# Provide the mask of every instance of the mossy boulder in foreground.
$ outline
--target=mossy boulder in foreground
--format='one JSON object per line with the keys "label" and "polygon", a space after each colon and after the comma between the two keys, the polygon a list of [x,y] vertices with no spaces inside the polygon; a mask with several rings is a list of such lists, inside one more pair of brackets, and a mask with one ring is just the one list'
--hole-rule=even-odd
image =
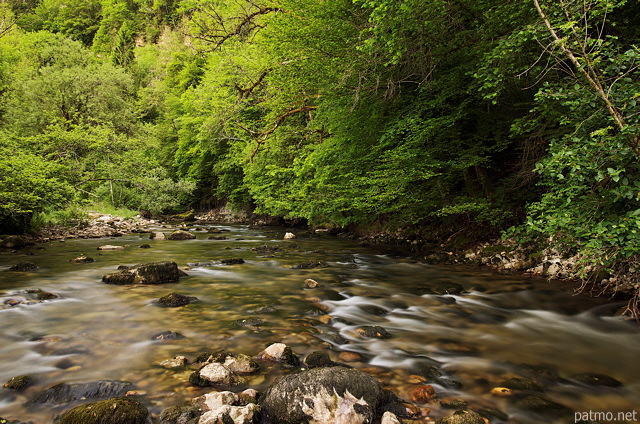
{"label": "mossy boulder in foreground", "polygon": [[91,403],[78,406],[63,414],[53,421],[58,424],[149,424],[149,413],[147,409],[143,404],[136,400],[128,397],[117,397],[110,399]]}

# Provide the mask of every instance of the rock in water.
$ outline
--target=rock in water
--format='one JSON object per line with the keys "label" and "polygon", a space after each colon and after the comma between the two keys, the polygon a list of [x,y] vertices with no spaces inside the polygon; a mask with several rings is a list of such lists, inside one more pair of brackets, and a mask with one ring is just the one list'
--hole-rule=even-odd
{"label": "rock in water", "polygon": [[295,367],[300,365],[300,360],[293,352],[290,347],[282,343],[273,343],[264,350],[254,357],[256,359],[262,361],[277,363],[291,367]]}
{"label": "rock in water", "polygon": [[13,390],[21,390],[31,385],[33,381],[32,377],[28,375],[22,375],[24,376],[19,376],[11,378],[10,380],[4,383],[3,387]]}
{"label": "rock in water", "polygon": [[63,414],[54,421],[59,424],[147,424],[149,413],[146,407],[136,400],[129,397],[118,397],[110,399],[78,406]]}
{"label": "rock in water", "polygon": [[486,422],[481,415],[473,411],[469,410],[456,411],[452,416],[442,418],[435,423],[439,424],[485,424]]}
{"label": "rock in water", "polygon": [[264,419],[268,422],[282,424],[296,424],[307,422],[345,424],[357,424],[370,423],[385,410],[392,409],[394,413],[399,412],[406,416],[406,410],[393,393],[383,389],[375,378],[358,370],[340,367],[318,368],[280,377],[269,387],[262,399],[261,406]]}
{"label": "rock in water", "polygon": [[32,263],[27,261],[17,263],[9,268],[9,271],[26,272],[33,271],[39,268],[36,265]]}
{"label": "rock in water", "polygon": [[186,231],[181,230],[177,230],[169,235],[168,240],[187,240],[196,239],[196,236]]}
{"label": "rock in water", "polygon": [[100,380],[84,383],[60,383],[55,385],[41,393],[27,403],[41,404],[42,403],[59,404],[88,399],[102,399],[117,396],[122,396],[133,387],[132,383],[121,381]]}
{"label": "rock in water", "polygon": [[88,256],[84,255],[81,256],[79,256],[70,260],[71,263],[79,263],[77,264],[86,263],[91,263],[96,261],[92,258]]}
{"label": "rock in water", "polygon": [[200,386],[234,386],[242,383],[244,381],[238,375],[229,369],[226,365],[214,362],[204,366],[190,375],[189,380],[192,384]]}
{"label": "rock in water", "polygon": [[129,284],[156,284],[173,283],[178,282],[180,277],[185,274],[178,269],[176,262],[156,262],[138,265],[103,276],[102,281],[108,284],[126,285]]}
{"label": "rock in water", "polygon": [[186,296],[178,293],[172,292],[156,300],[154,303],[158,305],[164,307],[178,307],[187,305],[197,300],[197,297],[190,296]]}

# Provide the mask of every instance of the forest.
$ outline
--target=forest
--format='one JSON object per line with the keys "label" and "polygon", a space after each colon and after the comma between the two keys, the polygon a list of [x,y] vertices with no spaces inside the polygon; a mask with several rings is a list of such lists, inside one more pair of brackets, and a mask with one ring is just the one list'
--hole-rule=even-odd
{"label": "forest", "polygon": [[158,215],[227,205],[316,225],[421,234],[425,239],[441,240],[461,231],[479,238],[500,235],[551,247],[565,255],[579,255],[578,276],[623,272],[637,266],[640,238],[640,2],[636,0],[48,0],[6,0],[0,3],[0,233],[18,232],[71,219],[87,208],[108,207]]}

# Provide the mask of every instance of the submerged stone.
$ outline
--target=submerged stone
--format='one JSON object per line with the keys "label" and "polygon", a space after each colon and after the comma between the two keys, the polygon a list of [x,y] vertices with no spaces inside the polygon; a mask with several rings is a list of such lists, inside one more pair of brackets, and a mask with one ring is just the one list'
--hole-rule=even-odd
{"label": "submerged stone", "polygon": [[241,258],[228,258],[220,260],[220,263],[225,265],[229,265],[242,264],[246,262]]}
{"label": "submerged stone", "polygon": [[181,339],[185,337],[181,334],[173,331],[166,330],[168,331],[163,331],[154,335],[151,339],[154,340],[170,340]]}
{"label": "submerged stone", "polygon": [[500,387],[501,386],[514,390],[523,390],[541,392],[543,391],[543,388],[532,380],[525,378],[512,378],[500,383]]}
{"label": "submerged stone", "polygon": [[528,396],[516,402],[516,406],[522,409],[546,415],[557,416],[568,416],[573,413],[568,407],[538,396]]}
{"label": "submerged stone", "polygon": [[584,384],[593,386],[616,387],[621,387],[622,383],[614,378],[610,376],[602,374],[590,373],[581,374],[575,375],[572,378]]}
{"label": "submerged stone", "polygon": [[377,338],[382,339],[392,337],[383,327],[379,326],[359,326],[355,331],[363,337],[370,338]]}
{"label": "submerged stone", "polygon": [[34,264],[25,260],[14,265],[9,268],[9,271],[24,272],[34,271],[35,270],[39,268]]}
{"label": "submerged stone", "polygon": [[124,381],[101,380],[83,383],[59,383],[47,389],[38,395],[31,399],[28,403],[35,404],[49,403],[50,404],[59,404],[88,399],[100,399],[126,395],[127,391],[131,390],[133,387],[132,383]]}

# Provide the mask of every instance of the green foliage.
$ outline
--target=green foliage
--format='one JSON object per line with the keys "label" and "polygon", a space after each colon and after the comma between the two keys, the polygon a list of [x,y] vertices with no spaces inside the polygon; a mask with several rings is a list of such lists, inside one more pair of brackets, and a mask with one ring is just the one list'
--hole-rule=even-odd
{"label": "green foliage", "polygon": [[35,66],[18,76],[8,96],[5,119],[9,127],[21,134],[35,134],[43,132],[50,125],[63,125],[68,127],[82,125],[110,125],[120,132],[130,132],[133,124],[129,103],[131,80],[124,72],[108,64],[101,63],[79,43],[59,36],[46,33],[37,33],[35,37],[27,40],[26,49],[37,53]]}
{"label": "green foliage", "polygon": [[30,216],[48,206],[55,206],[62,205],[71,195],[72,191],[70,186],[60,175],[64,168],[52,162],[45,160],[38,156],[18,150],[13,146],[9,146],[4,141],[0,150],[0,226],[6,221],[19,216]]}
{"label": "green foliage", "polygon": [[63,2],[59,0],[41,0],[31,13],[21,18],[21,22],[22,26],[31,30],[45,30],[56,33],[60,33],[71,38],[82,42],[85,46],[90,46],[100,23],[101,7],[99,0],[67,0]]}

